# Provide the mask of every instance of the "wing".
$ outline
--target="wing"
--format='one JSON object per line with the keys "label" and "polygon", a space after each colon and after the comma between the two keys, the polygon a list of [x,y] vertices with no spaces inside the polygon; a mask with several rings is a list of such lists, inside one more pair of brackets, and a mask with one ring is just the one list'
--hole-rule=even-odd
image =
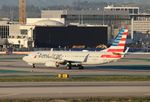
{"label": "wing", "polygon": [[76,63],[80,63],[87,62],[89,55],[88,53],[84,58],[83,61],[75,61],[67,60],[67,59],[63,61],[65,62]]}
{"label": "wing", "polygon": [[64,59],[54,58],[50,58],[45,64],[46,66],[57,67],[61,64],[62,65],[66,65],[68,63],[73,63],[80,64],[84,62],[87,62],[89,55],[88,53],[84,58],[83,61],[77,61],[73,60],[75,61]]}

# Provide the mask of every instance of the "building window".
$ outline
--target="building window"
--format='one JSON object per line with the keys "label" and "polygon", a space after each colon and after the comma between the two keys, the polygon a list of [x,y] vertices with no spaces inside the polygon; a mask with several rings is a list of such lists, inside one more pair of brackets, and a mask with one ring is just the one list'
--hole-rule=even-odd
{"label": "building window", "polygon": [[9,35],[9,26],[0,26],[0,34],[1,38],[7,38]]}
{"label": "building window", "polygon": [[24,29],[20,30],[22,35],[27,35],[28,31],[27,29]]}
{"label": "building window", "polygon": [[132,14],[134,12],[132,10],[134,9],[129,9],[129,13]]}
{"label": "building window", "polygon": [[138,14],[138,9],[134,9],[134,14]]}

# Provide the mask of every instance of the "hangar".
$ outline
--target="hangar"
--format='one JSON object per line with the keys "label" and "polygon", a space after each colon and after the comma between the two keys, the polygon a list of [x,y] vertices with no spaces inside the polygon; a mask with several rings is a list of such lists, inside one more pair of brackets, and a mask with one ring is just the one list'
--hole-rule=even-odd
{"label": "hangar", "polygon": [[107,45],[108,39],[108,27],[106,26],[36,26],[33,31],[34,47],[37,48],[57,48],[61,47],[63,48],[65,47],[70,48],[75,45],[85,45],[87,47],[94,48],[98,45],[101,44],[103,44]]}

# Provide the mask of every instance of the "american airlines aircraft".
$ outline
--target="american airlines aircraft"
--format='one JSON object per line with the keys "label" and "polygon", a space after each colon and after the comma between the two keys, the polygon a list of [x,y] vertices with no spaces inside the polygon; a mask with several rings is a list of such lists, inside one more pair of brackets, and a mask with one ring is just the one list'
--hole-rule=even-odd
{"label": "american airlines aircraft", "polygon": [[125,53],[127,53],[128,49],[125,52],[125,45],[128,33],[128,29],[122,28],[121,28],[119,32],[114,41],[110,47],[101,51],[51,51],[39,51],[33,52],[27,56],[23,57],[23,60],[28,63],[28,64],[33,66],[33,68],[34,68],[36,64],[43,64],[48,67],[54,67],[59,68],[61,64],[62,65],[66,65],[65,66],[66,69],[70,69],[73,67],[78,67],[79,69],[83,69],[84,67],[82,66],[97,65],[103,64],[105,63],[114,62],[124,57]]}

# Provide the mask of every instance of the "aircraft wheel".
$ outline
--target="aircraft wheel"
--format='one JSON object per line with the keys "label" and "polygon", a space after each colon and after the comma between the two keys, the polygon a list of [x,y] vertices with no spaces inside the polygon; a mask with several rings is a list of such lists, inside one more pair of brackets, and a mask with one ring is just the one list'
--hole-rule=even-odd
{"label": "aircraft wheel", "polygon": [[32,67],[35,68],[35,64],[32,64]]}
{"label": "aircraft wheel", "polygon": [[66,69],[70,70],[71,68],[71,66],[66,66]]}
{"label": "aircraft wheel", "polygon": [[71,63],[67,63],[66,69],[69,69],[67,70],[72,69],[72,67]]}

